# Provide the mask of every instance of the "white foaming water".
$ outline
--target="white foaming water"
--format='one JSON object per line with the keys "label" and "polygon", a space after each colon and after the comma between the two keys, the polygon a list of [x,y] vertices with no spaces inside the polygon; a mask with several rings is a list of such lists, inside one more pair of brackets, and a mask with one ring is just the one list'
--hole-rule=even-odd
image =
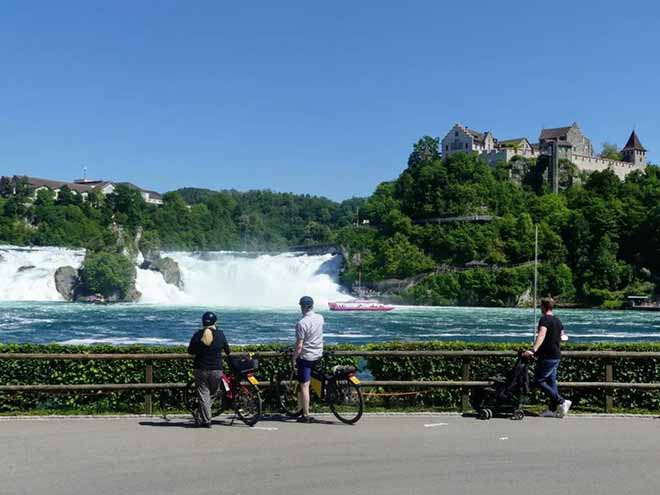
{"label": "white foaming water", "polygon": [[63,299],[55,287],[54,275],[57,268],[68,265],[78,269],[84,258],[84,250],[76,250],[48,247],[24,248],[13,246],[0,246],[0,301],[58,301]]}
{"label": "white foaming water", "polygon": [[[140,303],[155,304],[207,305],[219,307],[278,308],[294,308],[300,296],[309,295],[315,299],[318,307],[325,306],[329,300],[346,298],[336,281],[341,265],[341,257],[329,254],[313,256],[293,253],[266,255],[232,252],[213,252],[195,253],[175,252],[166,254],[179,263],[184,284],[183,290],[166,283],[162,275],[154,271],[137,269],[136,287],[142,294]],[[59,301],[63,299],[55,288],[54,275],[58,267],[65,266],[79,268],[84,258],[84,251],[50,247],[36,248],[24,248],[13,246],[0,246],[0,301]]]}
{"label": "white foaming water", "polygon": [[226,252],[215,252],[193,253],[175,252],[166,254],[179,263],[185,287],[183,292],[158,292],[162,287],[151,286],[146,292],[151,292],[152,302],[221,306],[225,307],[274,308],[295,308],[298,300],[303,295],[309,295],[314,298],[318,307],[325,306],[328,301],[345,297],[336,281],[342,262],[340,257],[335,255],[307,255],[294,253],[268,254],[257,255],[248,253]]}
{"label": "white foaming water", "polygon": [[166,283],[161,273],[150,270],[144,270],[137,268],[136,288],[141,294],[139,302],[149,304],[178,304],[176,303],[186,304],[190,303],[186,295],[174,285]]}

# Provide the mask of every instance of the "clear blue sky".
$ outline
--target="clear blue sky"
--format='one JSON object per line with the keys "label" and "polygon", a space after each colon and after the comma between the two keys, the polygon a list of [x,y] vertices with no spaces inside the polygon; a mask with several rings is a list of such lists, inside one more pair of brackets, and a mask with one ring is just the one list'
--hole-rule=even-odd
{"label": "clear blue sky", "polygon": [[370,194],[379,182],[395,178],[403,169],[413,143],[424,134],[442,137],[457,120],[477,130],[491,130],[499,139],[526,136],[535,141],[542,126],[557,127],[577,121],[599,150],[604,140],[622,146],[634,125],[653,162],[660,155],[660,66],[659,47],[660,7],[653,2],[506,1],[431,2],[337,1],[329,2],[109,1],[4,1],[0,7],[0,175],[17,173],[56,179],[76,179],[85,164],[91,176],[111,180],[126,180],[161,192],[185,186],[286,191],[324,195],[337,200]]}

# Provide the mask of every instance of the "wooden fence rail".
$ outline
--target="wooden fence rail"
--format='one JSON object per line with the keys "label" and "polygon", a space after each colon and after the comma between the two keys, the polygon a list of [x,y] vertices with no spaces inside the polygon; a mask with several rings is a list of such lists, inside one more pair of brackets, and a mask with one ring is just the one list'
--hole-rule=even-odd
{"label": "wooden fence rail", "polygon": [[[89,391],[109,392],[134,390],[145,392],[145,414],[152,414],[152,391],[185,388],[186,383],[153,383],[153,367],[155,361],[178,360],[190,360],[191,356],[181,353],[93,354],[80,353],[0,353],[0,360],[69,360],[84,361],[101,360],[118,361],[123,360],[136,361],[145,361],[145,383],[103,384],[50,384],[0,385],[0,392],[46,392]],[[510,351],[399,351],[385,350],[353,351],[331,351],[333,356],[386,357],[422,357],[459,358],[463,361],[462,380],[432,381],[394,381],[366,380],[361,383],[365,387],[400,388],[453,388],[462,389],[462,407],[464,411],[469,409],[469,389],[491,385],[489,381],[471,381],[471,361],[483,357],[515,357],[517,353]],[[611,412],[613,408],[613,397],[610,391],[617,389],[660,390],[660,383],[637,383],[615,382],[613,366],[616,359],[660,359],[660,352],[598,351],[564,351],[561,357],[575,359],[601,359],[605,361],[604,382],[560,382],[558,387],[570,389],[605,389],[605,412]],[[275,351],[255,352],[254,357],[285,357],[283,353]],[[271,382],[260,382],[260,386],[269,386]]]}
{"label": "wooden fence rail", "polygon": [[[112,353],[108,354],[76,353],[0,353],[0,360],[131,360],[148,361],[171,360],[188,360],[193,358],[189,355],[184,353]],[[458,351],[444,351],[440,350],[418,351],[373,350],[369,351],[349,350],[330,351],[331,356],[390,357],[463,357],[469,358],[490,357],[515,357],[517,353],[513,351],[472,351],[468,350]],[[602,359],[656,359],[660,358],[660,352],[608,351],[562,351],[562,358],[591,359],[595,358]],[[251,352],[254,357],[282,357],[284,353],[276,351]],[[234,353],[239,354],[247,355],[247,353]]]}

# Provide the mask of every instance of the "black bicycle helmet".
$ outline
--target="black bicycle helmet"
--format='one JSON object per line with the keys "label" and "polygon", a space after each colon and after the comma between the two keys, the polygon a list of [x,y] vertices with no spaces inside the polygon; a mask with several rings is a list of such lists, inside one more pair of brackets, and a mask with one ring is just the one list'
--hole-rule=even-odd
{"label": "black bicycle helmet", "polygon": [[217,321],[217,316],[212,312],[205,312],[202,317],[202,323],[204,327],[206,327],[214,325]]}
{"label": "black bicycle helmet", "polygon": [[314,303],[313,299],[309,296],[304,296],[300,298],[299,303],[300,306],[305,309],[309,309],[313,307]]}

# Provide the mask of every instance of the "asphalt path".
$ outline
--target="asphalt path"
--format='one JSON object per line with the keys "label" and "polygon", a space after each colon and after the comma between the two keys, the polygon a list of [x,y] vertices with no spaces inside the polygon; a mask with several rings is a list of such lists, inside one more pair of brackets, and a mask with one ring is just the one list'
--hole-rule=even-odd
{"label": "asphalt path", "polygon": [[58,494],[137,495],[150,494],[215,495],[227,493],[287,495],[362,494],[468,494],[509,495],[537,493],[546,495],[593,494],[660,494],[660,418],[605,417],[527,418],[522,421],[499,419],[484,421],[456,416],[366,416],[355,426],[342,425],[325,416],[320,424],[299,424],[274,418],[251,428],[222,419],[211,430],[190,428],[186,419],[135,418],[107,419],[0,420],[0,494]]}

